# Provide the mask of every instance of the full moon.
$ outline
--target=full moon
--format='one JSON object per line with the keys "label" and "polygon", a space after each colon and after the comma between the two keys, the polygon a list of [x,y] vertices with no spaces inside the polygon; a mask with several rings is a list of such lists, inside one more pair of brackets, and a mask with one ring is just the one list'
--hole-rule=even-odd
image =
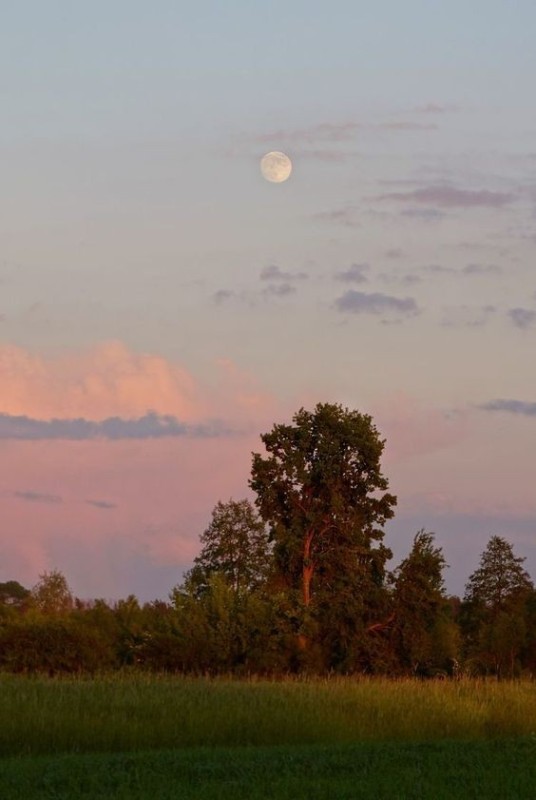
{"label": "full moon", "polygon": [[290,176],[292,169],[292,163],[289,157],[282,152],[277,151],[273,151],[264,155],[260,162],[260,169],[264,178],[270,182],[279,183],[286,181]]}

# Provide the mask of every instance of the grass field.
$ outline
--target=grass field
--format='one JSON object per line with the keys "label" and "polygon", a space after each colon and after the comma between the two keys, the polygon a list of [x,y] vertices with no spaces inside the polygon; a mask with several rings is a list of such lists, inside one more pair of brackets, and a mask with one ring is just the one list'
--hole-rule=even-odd
{"label": "grass field", "polygon": [[536,782],[536,685],[529,683],[402,681],[335,679],[327,681],[244,681],[112,676],[89,680],[54,680],[0,677],[0,797],[4,800],[28,798],[214,798],[350,798],[373,797],[406,798],[534,798]]}

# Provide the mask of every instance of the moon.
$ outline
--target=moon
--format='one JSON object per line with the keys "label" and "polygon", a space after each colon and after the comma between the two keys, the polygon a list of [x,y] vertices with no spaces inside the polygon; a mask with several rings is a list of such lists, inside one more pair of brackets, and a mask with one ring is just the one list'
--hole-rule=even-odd
{"label": "moon", "polygon": [[260,162],[260,169],[263,177],[268,181],[274,183],[281,183],[285,181],[289,178],[292,171],[292,163],[290,159],[285,153],[278,151],[271,151],[263,156]]}

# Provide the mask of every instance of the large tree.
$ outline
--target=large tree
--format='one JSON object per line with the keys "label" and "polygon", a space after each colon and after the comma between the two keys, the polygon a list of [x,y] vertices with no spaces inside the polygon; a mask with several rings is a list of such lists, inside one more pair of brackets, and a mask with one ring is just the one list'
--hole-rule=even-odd
{"label": "large tree", "polygon": [[293,424],[278,424],[268,433],[261,436],[267,455],[253,454],[251,485],[257,496],[257,503],[261,516],[269,525],[274,547],[275,570],[282,585],[290,591],[306,616],[309,610],[322,608],[333,610],[341,601],[347,608],[346,615],[364,614],[361,599],[384,581],[385,563],[391,552],[382,544],[384,523],[392,517],[397,498],[387,492],[388,482],[382,473],[380,463],[384,444],[370,416],[346,409],[338,404],[318,404],[312,412],[302,408],[293,416]]}

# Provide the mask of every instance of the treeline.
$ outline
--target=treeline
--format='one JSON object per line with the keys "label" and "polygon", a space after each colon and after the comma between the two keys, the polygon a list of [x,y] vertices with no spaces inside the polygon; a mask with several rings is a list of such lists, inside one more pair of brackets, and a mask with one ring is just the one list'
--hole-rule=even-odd
{"label": "treeline", "polygon": [[181,583],[172,590],[168,600],[141,605],[133,595],[112,605],[103,600],[83,601],[74,598],[64,576],[58,571],[43,574],[31,591],[12,580],[0,585],[0,669],[15,672],[75,673],[135,667],[148,670],[203,674],[285,674],[294,672],[437,676],[464,674],[512,677],[536,671],[536,589],[506,538],[492,536],[467,584],[463,598],[447,596],[444,583],[445,558],[432,533],[420,530],[407,557],[391,572],[385,565],[392,555],[384,543],[383,525],[393,515],[396,502],[381,471],[380,461],[384,445],[370,417],[332,404],[318,404],[312,413],[301,409],[289,425],[278,425],[261,437],[265,453],[253,455],[250,485],[257,499],[219,502],[201,539],[200,553]]}

